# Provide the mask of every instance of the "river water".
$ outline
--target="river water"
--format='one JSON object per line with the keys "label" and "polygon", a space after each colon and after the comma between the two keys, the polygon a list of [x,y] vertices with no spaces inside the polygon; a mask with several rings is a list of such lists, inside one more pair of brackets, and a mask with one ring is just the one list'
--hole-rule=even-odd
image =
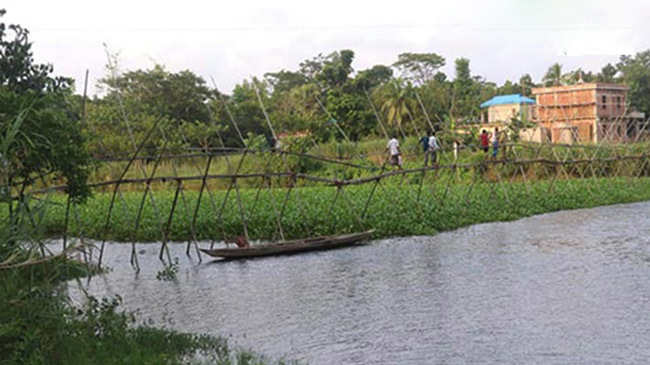
{"label": "river water", "polygon": [[408,237],[372,241],[364,246],[298,255],[233,262],[195,262],[185,257],[185,245],[172,245],[172,255],[181,261],[176,281],[157,281],[156,274],[162,267],[157,257],[158,245],[139,245],[141,271],[137,276],[129,264],[130,244],[108,244],[106,258],[112,272],[92,279],[83,285],[94,296],[122,295],[126,307],[155,324],[185,331],[227,336],[234,345],[250,348],[273,357],[300,360],[315,364],[456,364],[477,363],[500,364],[637,364],[650,362],[650,202],[547,214],[513,222],[482,224],[429,237]]}

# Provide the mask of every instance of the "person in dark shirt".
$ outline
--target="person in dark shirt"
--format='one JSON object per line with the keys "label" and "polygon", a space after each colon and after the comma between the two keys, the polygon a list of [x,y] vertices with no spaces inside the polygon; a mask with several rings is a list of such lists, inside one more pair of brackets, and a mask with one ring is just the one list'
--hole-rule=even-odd
{"label": "person in dark shirt", "polygon": [[424,156],[425,156],[425,167],[427,164],[428,156],[429,142],[429,138],[428,136],[424,136],[420,138],[419,143],[421,144]]}

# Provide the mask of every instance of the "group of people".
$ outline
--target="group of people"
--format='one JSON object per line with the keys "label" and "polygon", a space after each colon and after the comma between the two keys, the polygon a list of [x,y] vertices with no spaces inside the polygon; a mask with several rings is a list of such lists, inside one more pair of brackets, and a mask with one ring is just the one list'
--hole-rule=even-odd
{"label": "group of people", "polygon": [[[420,139],[420,143],[422,146],[425,157],[424,165],[427,166],[430,160],[433,166],[437,166],[437,152],[440,148],[440,146],[435,131],[432,131],[430,136],[424,136]],[[390,152],[390,159],[391,165],[395,166],[401,170],[403,161],[402,158],[399,142],[395,133],[385,148]]]}
{"label": "group of people", "polygon": [[[429,136],[423,136],[419,142],[422,147],[425,157],[424,166],[428,166],[430,160],[432,165],[433,166],[437,166],[437,153],[440,149],[440,145],[436,136],[436,132],[432,131]],[[492,134],[483,129],[480,135],[480,141],[481,147],[487,156],[491,145],[492,149],[492,157],[496,158],[498,153],[500,132],[497,126]],[[390,154],[390,163],[401,170],[402,168],[403,161],[397,134],[394,134],[388,142],[386,149]]]}

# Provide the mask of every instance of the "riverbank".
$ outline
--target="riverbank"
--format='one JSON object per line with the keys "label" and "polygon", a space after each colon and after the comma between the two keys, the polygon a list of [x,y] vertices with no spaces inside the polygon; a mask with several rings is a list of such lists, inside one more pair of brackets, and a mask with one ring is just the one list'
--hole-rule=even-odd
{"label": "riverbank", "polygon": [[249,351],[230,347],[228,341],[222,337],[200,334],[184,333],[169,329],[137,324],[135,314],[123,311],[121,296],[96,298],[85,293],[83,303],[77,306],[72,304],[63,285],[64,281],[94,274],[84,265],[58,257],[36,264],[23,265],[10,269],[0,268],[0,363],[5,364],[174,364],[193,363],[230,364],[285,364],[286,362],[275,362]]}
{"label": "riverbank", "polygon": [[[511,220],[554,211],[593,207],[603,205],[650,200],[650,178],[608,178],[502,183],[456,184],[452,181],[440,181],[434,184],[426,183],[421,187],[412,181],[401,184],[398,176],[394,181],[374,187],[374,183],[343,189],[341,194],[333,187],[309,187],[293,189],[290,193],[287,189],[241,190],[239,199],[234,191],[229,194],[222,214],[218,214],[228,192],[215,191],[203,196],[195,221],[194,236],[199,240],[218,240],[235,237],[245,231],[241,211],[246,218],[248,234],[253,239],[272,239],[279,237],[278,220],[279,212],[283,211],[281,220],[282,234],[288,238],[352,232],[375,228],[375,238],[396,236],[429,235],[478,223]],[[148,197],[144,203],[138,231],[134,232],[135,222],[143,193],[129,192],[116,199],[110,222],[106,230],[106,216],[112,194],[99,193],[70,214],[69,235],[126,242],[134,240],[141,242],[161,241],[161,228],[166,226],[174,199],[174,191],[154,193],[156,210]],[[171,240],[183,241],[192,238],[191,224],[199,193],[185,190],[178,200],[167,236]],[[43,217],[42,224],[48,236],[58,236],[64,232],[65,202],[63,196],[52,196],[52,204]]]}

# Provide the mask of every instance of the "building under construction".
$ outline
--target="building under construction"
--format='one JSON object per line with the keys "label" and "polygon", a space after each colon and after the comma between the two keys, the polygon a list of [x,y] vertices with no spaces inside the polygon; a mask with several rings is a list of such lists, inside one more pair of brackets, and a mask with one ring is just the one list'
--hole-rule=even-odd
{"label": "building under construction", "polygon": [[611,142],[624,142],[636,140],[638,135],[641,131],[640,126],[643,116],[638,113],[629,113],[626,106],[629,87],[625,85],[604,83],[582,83],[574,85],[546,87],[532,89],[532,93],[536,98],[536,120],[538,124],[540,141],[545,141],[555,143],[588,143]]}

